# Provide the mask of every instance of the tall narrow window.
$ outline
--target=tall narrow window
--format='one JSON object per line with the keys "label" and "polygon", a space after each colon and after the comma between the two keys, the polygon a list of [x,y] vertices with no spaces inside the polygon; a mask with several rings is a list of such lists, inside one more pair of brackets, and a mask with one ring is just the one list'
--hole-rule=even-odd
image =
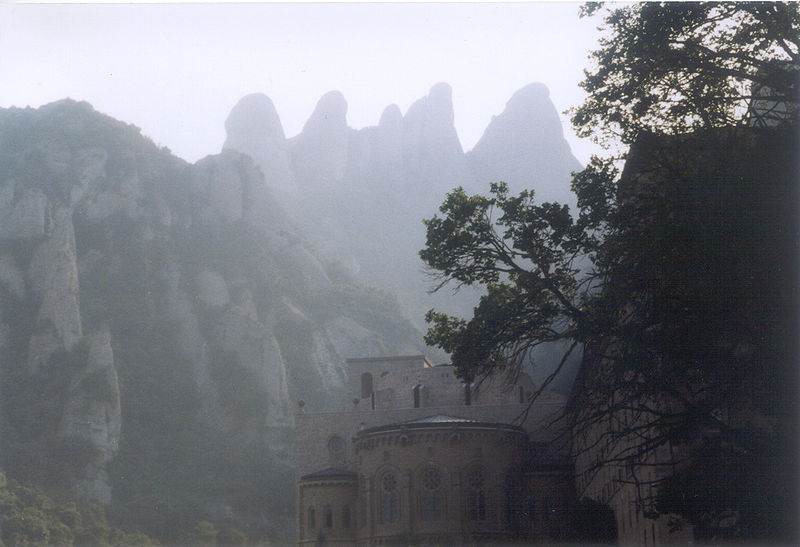
{"label": "tall narrow window", "polygon": [[427,468],[422,473],[420,477],[419,492],[420,516],[422,521],[435,521],[442,520],[444,517],[442,484],[441,475],[438,469],[434,468]]}
{"label": "tall narrow window", "polygon": [[330,528],[333,526],[333,513],[331,507],[327,504],[324,509],[324,517],[325,527]]}
{"label": "tall narrow window", "polygon": [[342,525],[344,529],[349,529],[351,525],[351,514],[349,506],[344,506],[342,513]]}
{"label": "tall narrow window", "polygon": [[523,386],[518,386],[518,395],[519,403],[521,404],[525,402],[524,399],[524,390]]}
{"label": "tall narrow window", "polygon": [[373,376],[369,373],[363,373],[361,376],[361,398],[366,398],[370,397],[373,393]]}
{"label": "tall narrow window", "polygon": [[465,383],[464,386],[464,393],[465,405],[470,407],[471,403],[471,388],[469,383]]}
{"label": "tall narrow window", "polygon": [[314,529],[316,525],[315,520],[315,510],[313,507],[309,507],[308,510],[308,525],[310,529]]}
{"label": "tall narrow window", "polygon": [[396,477],[393,473],[387,472],[382,476],[380,484],[380,519],[381,523],[396,523],[399,519],[399,498],[398,485]]}
{"label": "tall narrow window", "polygon": [[420,401],[421,397],[420,396],[421,386],[422,385],[418,384],[413,388],[413,404],[414,408],[419,408],[420,406]]}
{"label": "tall narrow window", "polygon": [[469,473],[467,480],[467,516],[470,521],[486,520],[486,495],[484,475],[482,469],[475,469]]}
{"label": "tall narrow window", "polygon": [[517,530],[522,520],[523,502],[522,492],[520,487],[521,481],[520,477],[510,472],[505,479],[505,486],[504,491],[505,495],[504,504],[504,511],[506,524],[512,530]]}

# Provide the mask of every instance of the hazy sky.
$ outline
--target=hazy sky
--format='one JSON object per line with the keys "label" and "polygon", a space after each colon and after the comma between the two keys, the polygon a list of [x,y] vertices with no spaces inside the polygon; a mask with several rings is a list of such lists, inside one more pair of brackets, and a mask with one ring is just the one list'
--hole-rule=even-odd
{"label": "hazy sky", "polygon": [[[583,95],[578,86],[589,51],[596,47],[598,21],[578,18],[579,3],[531,3],[277,4],[0,4],[0,107],[40,105],[66,97],[90,102],[96,109],[142,128],[144,134],[191,162],[220,150],[225,137],[224,120],[238,99],[251,92],[265,92],[274,102],[288,138],[299,133],[321,95],[338,88],[348,100],[348,124],[356,129],[377,123],[384,108],[394,102],[404,111],[440,80],[452,85],[455,122],[464,150],[472,148],[493,116],[501,113],[507,100],[518,89],[531,82],[545,83],[559,112],[580,103]],[[567,117],[562,115],[567,137],[577,157],[585,162],[595,147],[572,136]]]}

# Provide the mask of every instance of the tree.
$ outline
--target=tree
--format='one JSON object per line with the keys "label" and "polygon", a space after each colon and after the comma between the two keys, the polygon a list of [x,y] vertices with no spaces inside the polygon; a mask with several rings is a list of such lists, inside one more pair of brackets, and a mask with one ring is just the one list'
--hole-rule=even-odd
{"label": "tree", "polygon": [[[645,4],[610,10],[605,19],[609,31],[583,84],[590,96],[572,115],[579,133],[618,148],[606,158],[596,158],[572,180],[579,211],[574,217],[564,205],[534,202],[532,191],[509,197],[505,184],[493,183],[489,197],[469,195],[459,188],[448,195],[437,216],[427,221],[427,244],[420,254],[442,285],[483,285],[487,291],[468,321],[429,311],[427,342],[450,352],[458,374],[468,380],[499,370],[516,373],[538,345],[559,341],[567,345],[565,355],[540,391],[562,370],[571,352],[584,351],[578,402],[573,405],[573,434],[591,439],[582,449],[605,446],[596,466],[647,461],[647,455],[676,446],[683,447],[681,472],[657,479],[663,493],[659,500],[640,500],[655,517],[659,511],[679,513],[708,537],[777,539],[797,536],[792,519],[797,495],[791,488],[773,493],[772,505],[753,501],[768,496],[776,477],[794,485],[795,418],[796,343],[792,343],[795,322],[797,227],[796,103],[800,22],[797,4]],[[786,118],[775,120],[793,127],[748,129],[747,107],[755,95],[785,105]],[[698,482],[709,454],[726,454],[717,471],[752,487],[746,492]],[[757,487],[742,474],[768,468],[775,473]],[[617,169],[619,159],[627,160],[624,170]]]}
{"label": "tree", "polygon": [[[600,3],[589,3],[583,9],[583,15],[595,15],[605,12],[606,37],[600,40],[601,48],[592,54],[593,67],[586,72],[582,86],[588,93],[587,101],[572,112],[572,121],[580,136],[591,137],[604,144],[632,144],[643,131],[661,134],[678,134],[701,128],[728,126],[739,123],[754,98],[798,103],[798,66],[800,62],[800,9],[795,2],[691,2],[671,3],[647,2],[605,11]],[[769,90],[755,94],[753,90]]]}

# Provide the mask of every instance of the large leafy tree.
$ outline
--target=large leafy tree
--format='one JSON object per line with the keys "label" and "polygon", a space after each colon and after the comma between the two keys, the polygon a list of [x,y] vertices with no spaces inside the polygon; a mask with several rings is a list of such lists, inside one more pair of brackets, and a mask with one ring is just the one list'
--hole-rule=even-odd
{"label": "large leafy tree", "polygon": [[[427,341],[449,351],[458,374],[471,380],[502,368],[512,374],[528,362],[532,351],[542,344],[561,342],[566,352],[541,390],[563,369],[569,355],[584,349],[580,411],[574,415],[576,435],[604,427],[598,442],[620,447],[605,451],[603,464],[620,463],[672,445],[686,446],[696,462],[661,482],[662,497],[650,510],[682,514],[705,536],[788,537],[793,489],[774,490],[776,476],[789,485],[788,476],[777,473],[758,481],[741,481],[748,489],[698,483],[703,463],[718,457],[717,474],[735,482],[763,469],[789,470],[794,447],[793,338],[796,272],[796,118],[800,18],[797,4],[761,3],[643,3],[607,10],[591,4],[583,9],[587,15],[604,15],[606,34],[583,83],[589,98],[572,113],[579,134],[592,137],[609,148],[605,158],[596,158],[572,180],[579,204],[576,216],[561,204],[536,204],[532,191],[511,197],[503,183],[492,184],[490,196],[470,196],[459,188],[448,195],[437,216],[427,221],[427,244],[420,254],[442,285],[483,285],[487,292],[468,320],[430,311]],[[755,124],[753,106],[778,113],[767,124],[785,126],[745,132],[741,127]]]}
{"label": "large leafy tree", "polygon": [[742,120],[753,100],[797,103],[800,56],[800,9],[796,3],[764,2],[644,2],[628,7],[606,10],[598,3],[584,5],[583,15],[603,15],[606,34],[600,41],[601,48],[591,54],[592,66],[586,72],[582,86],[588,93],[588,99],[573,111],[573,123],[580,136],[591,137],[608,146],[633,143],[642,131],[675,134],[706,127],[731,126]]}

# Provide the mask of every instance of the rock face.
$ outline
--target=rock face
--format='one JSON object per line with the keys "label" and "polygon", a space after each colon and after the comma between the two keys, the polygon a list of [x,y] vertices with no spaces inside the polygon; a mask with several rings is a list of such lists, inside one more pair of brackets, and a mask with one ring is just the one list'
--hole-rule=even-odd
{"label": "rock face", "polygon": [[235,150],[251,156],[261,169],[265,179],[271,187],[279,191],[292,192],[295,185],[294,174],[291,168],[291,157],[283,128],[272,101],[265,94],[252,94],[242,98],[232,110],[225,123],[227,138],[223,146],[223,150]]}
{"label": "rock face", "polygon": [[557,201],[574,204],[574,197],[569,191],[570,173],[582,169],[581,165],[572,154],[564,137],[560,120],[554,106],[550,100],[547,88],[541,84],[532,84],[516,92],[507,103],[504,111],[493,119],[476,145],[467,155],[470,164],[480,181],[506,181],[514,193],[526,188],[533,188],[539,201]]}
{"label": "rock face", "polygon": [[[456,295],[428,295],[430,284],[417,253],[423,247],[425,235],[421,219],[433,217],[447,192],[460,185],[471,192],[487,193],[489,182],[505,180],[515,192],[525,188],[534,188],[538,198],[572,203],[574,199],[569,190],[570,172],[581,169],[563,137],[560,121],[544,84],[532,84],[518,91],[509,101],[504,112],[495,118],[474,150],[465,154],[455,129],[451,87],[439,82],[403,114],[395,104],[386,108],[377,126],[354,130],[346,126],[347,103],[339,91],[324,95],[300,134],[288,141],[292,156],[292,172],[300,193],[290,196],[279,194],[292,218],[324,253],[336,257],[369,283],[398,292],[406,312],[420,328],[425,311],[433,307],[459,314],[469,313],[477,296],[467,289]],[[249,116],[239,125],[228,124],[227,146],[249,154],[249,144],[233,145],[259,132],[259,116]],[[250,154],[266,173],[271,170],[270,163]],[[241,109],[238,104],[231,117]]]}
{"label": "rock face", "polygon": [[37,371],[57,349],[71,350],[80,338],[82,329],[79,305],[79,289],[74,230],[69,210],[61,207],[53,214],[52,229],[48,238],[38,246],[31,261],[28,275],[33,293],[41,298],[36,328],[30,340],[28,358],[28,368],[33,371]]}
{"label": "rock face", "polygon": [[[346,170],[350,130],[345,124],[346,102],[334,92],[321,100],[301,139],[287,142],[271,102],[261,94],[244,98],[229,118],[226,150],[191,165],[158,148],[132,127],[95,112],[89,105],[67,100],[37,109],[0,109],[0,358],[2,428],[0,439],[2,466],[10,475],[50,488],[71,488],[79,498],[113,505],[141,520],[144,528],[162,516],[141,507],[142,491],[156,499],[167,499],[185,515],[199,507],[230,506],[234,517],[262,522],[263,511],[269,512],[271,533],[290,538],[280,523],[293,512],[291,495],[264,502],[264,491],[291,486],[290,436],[296,401],[303,399],[310,409],[324,409],[345,383],[345,358],[375,353],[422,352],[421,335],[404,320],[396,303],[359,284],[342,266],[322,258],[276,200],[275,193],[290,197],[292,185],[313,181],[336,186]],[[395,143],[392,162],[399,158],[397,118],[387,122],[386,139]],[[291,171],[291,161],[300,162],[307,170]],[[207,520],[214,515],[198,513],[193,520]],[[325,143],[325,153],[316,154],[317,143]],[[255,160],[232,148],[246,148]]]}
{"label": "rock face", "polygon": [[346,123],[347,103],[340,92],[332,91],[322,97],[299,135],[290,142],[293,169],[301,189],[306,190],[326,189],[334,187],[343,177],[347,161],[349,130]]}
{"label": "rock face", "polygon": [[77,374],[70,387],[69,396],[57,431],[61,437],[82,439],[89,442],[95,450],[95,457],[87,464],[84,475],[74,478],[74,487],[79,498],[107,504],[111,501],[111,482],[105,467],[112,459],[118,450],[122,425],[121,404],[118,376],[115,367],[110,332],[107,327],[103,327],[95,334],[89,337],[88,365]]}
{"label": "rock face", "polygon": [[435,195],[444,182],[471,180],[461,145],[454,126],[454,114],[452,102],[452,89],[446,83],[439,83],[432,88],[427,96],[417,101],[410,107],[403,120],[403,160],[406,180],[411,182],[416,181]]}
{"label": "rock face", "polygon": [[46,224],[46,210],[47,200],[45,195],[37,189],[25,190],[17,203],[12,202],[15,185],[12,180],[4,186],[3,193],[4,211],[0,213],[3,217],[0,221],[0,231],[7,237],[17,239],[30,239],[44,235]]}

